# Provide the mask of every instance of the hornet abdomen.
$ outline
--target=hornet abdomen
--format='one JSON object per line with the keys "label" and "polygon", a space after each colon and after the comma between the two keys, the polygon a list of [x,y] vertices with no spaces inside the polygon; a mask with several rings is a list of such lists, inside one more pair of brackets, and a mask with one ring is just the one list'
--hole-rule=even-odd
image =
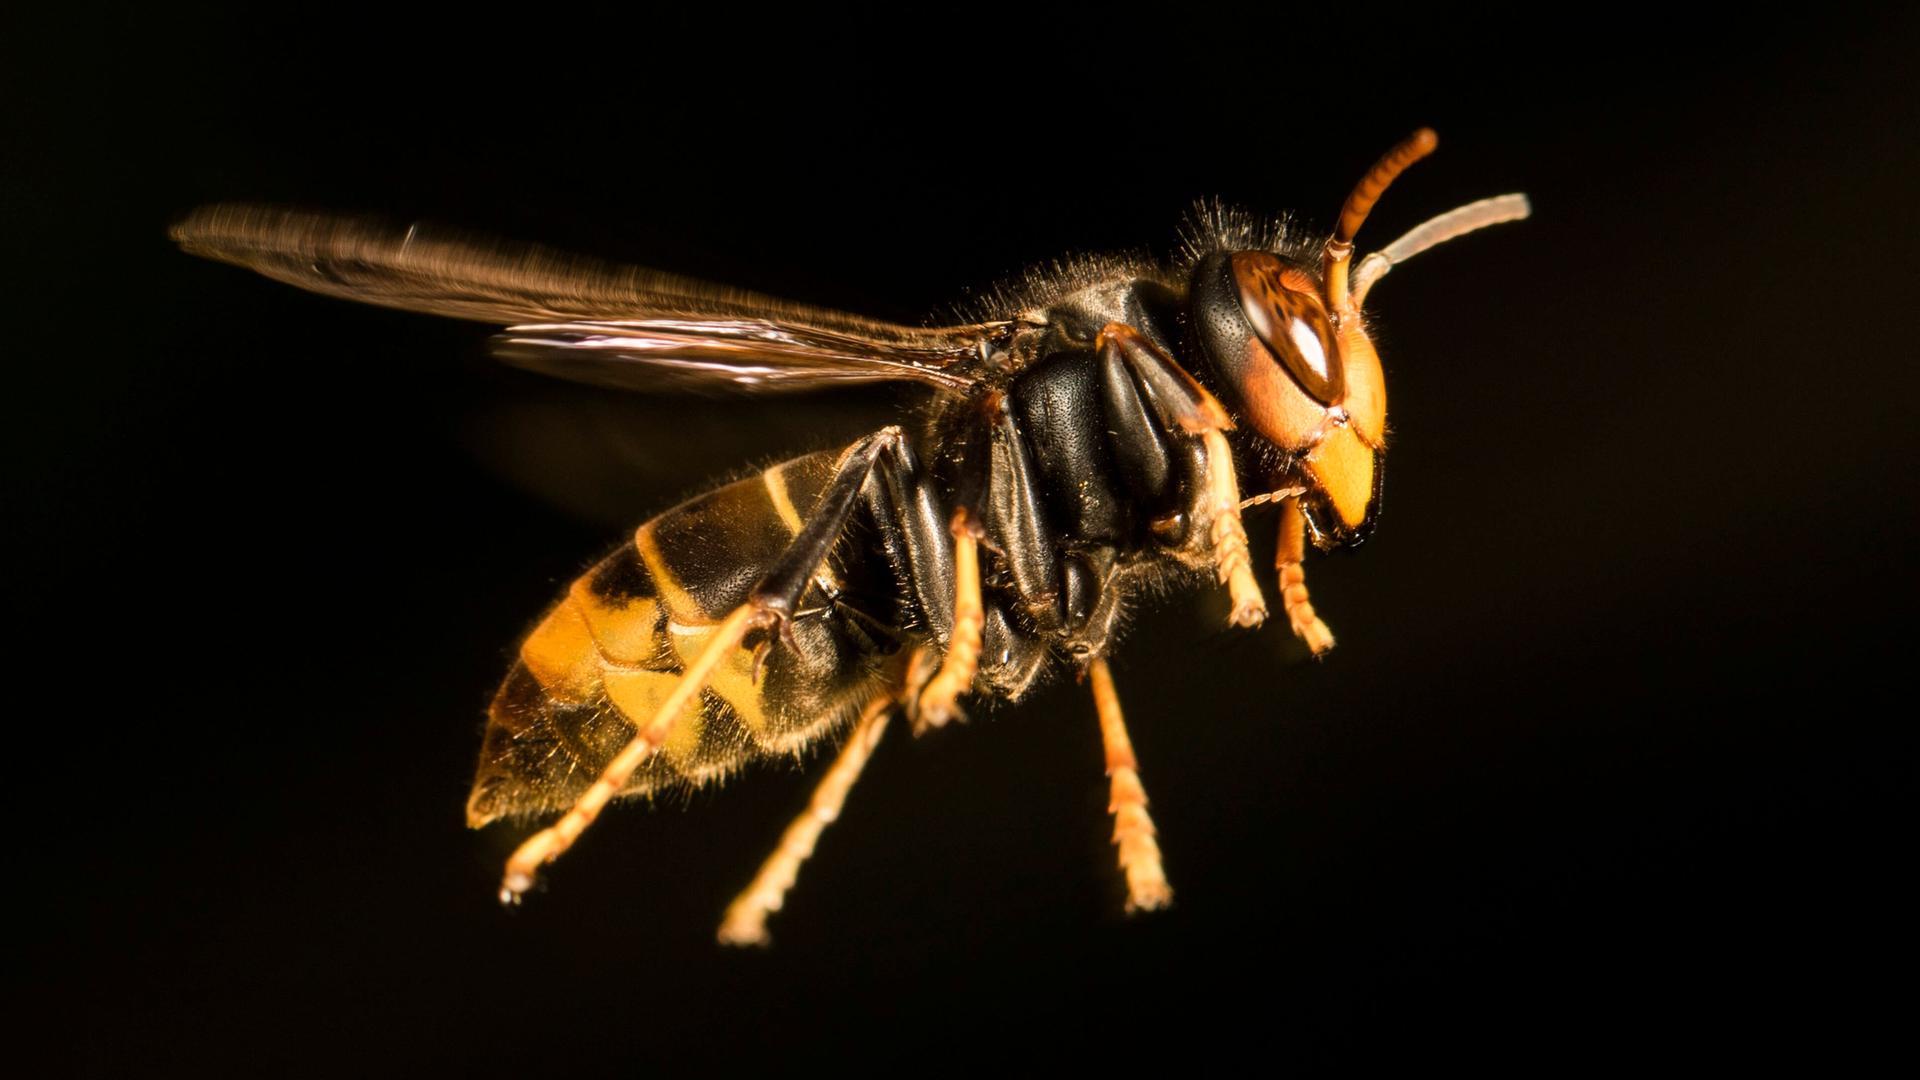
{"label": "hornet abdomen", "polygon": [[[467,818],[476,827],[503,816],[536,814],[568,807],[663,703],[689,660],[699,655],[721,619],[739,605],[793,539],[834,473],[838,451],[823,451],[786,462],[683,503],[638,527],[634,536],[577,579],[531,632],[492,704]],[[796,753],[870,699],[899,643],[874,629],[893,624],[891,611],[860,612],[863,596],[830,567],[815,579],[792,626],[792,643],[768,650],[756,679],[754,654],[737,650],[679,720],[661,751],[636,772],[623,795],[715,781],[754,757]],[[840,562],[858,569],[865,560],[850,552]]]}

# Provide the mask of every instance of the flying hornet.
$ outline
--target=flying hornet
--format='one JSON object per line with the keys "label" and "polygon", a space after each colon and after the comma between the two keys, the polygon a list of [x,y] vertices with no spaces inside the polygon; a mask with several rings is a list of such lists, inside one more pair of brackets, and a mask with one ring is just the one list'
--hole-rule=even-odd
{"label": "flying hornet", "polygon": [[528,635],[492,704],[466,814],[469,825],[557,816],[508,858],[499,897],[517,904],[542,867],[572,848],[612,800],[719,782],[749,762],[838,738],[840,747],[809,803],[723,917],[721,941],[757,944],[895,714],[919,734],[959,720],[967,696],[1018,701],[1050,671],[1068,665],[1090,682],[1105,751],[1114,839],[1131,911],[1164,908],[1172,894],[1109,665],[1131,600],[1150,588],[1212,581],[1226,591],[1231,626],[1259,627],[1271,610],[1251,562],[1242,511],[1277,504],[1276,594],[1287,627],[1318,655],[1335,640],[1308,597],[1305,553],[1361,543],[1375,525],[1387,431],[1385,384],[1363,305],[1390,269],[1441,242],[1530,212],[1524,195],[1492,197],[1439,216],[1355,263],[1354,238],[1385,188],[1438,141],[1422,129],[1384,155],[1350,193],[1329,236],[1209,205],[1195,212],[1176,257],[1083,259],[1031,277],[975,322],[919,328],[779,300],[653,270],[617,266],[531,247],[273,207],[219,204],[193,213],[172,230],[182,248],[326,295],[503,326],[491,349],[506,362],[567,379],[648,391],[726,387],[768,393],[892,381],[931,390],[913,423],[881,428],[847,446],[795,457],[651,518],[568,588]]}

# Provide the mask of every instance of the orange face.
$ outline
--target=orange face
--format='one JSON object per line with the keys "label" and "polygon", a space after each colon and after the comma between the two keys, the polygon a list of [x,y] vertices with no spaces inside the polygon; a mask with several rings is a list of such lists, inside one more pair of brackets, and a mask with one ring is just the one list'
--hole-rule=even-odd
{"label": "orange face", "polygon": [[1248,251],[1205,259],[1195,270],[1192,294],[1195,322],[1245,426],[1286,455],[1293,478],[1312,488],[1316,497],[1303,500],[1317,537],[1324,543],[1355,542],[1363,537],[1377,497],[1378,458],[1384,447],[1385,391],[1378,357],[1357,316],[1335,319],[1320,285],[1308,273],[1267,251]]}

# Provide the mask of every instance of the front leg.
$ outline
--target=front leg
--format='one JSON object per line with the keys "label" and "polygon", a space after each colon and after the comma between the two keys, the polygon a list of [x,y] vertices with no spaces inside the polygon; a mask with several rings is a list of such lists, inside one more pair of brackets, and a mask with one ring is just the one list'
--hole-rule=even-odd
{"label": "front leg", "polygon": [[1282,500],[1276,564],[1284,608],[1293,631],[1316,656],[1334,647],[1335,641],[1328,627],[1317,615],[1309,599],[1302,565],[1306,548],[1304,515],[1299,504],[1299,497],[1295,495]]}
{"label": "front leg", "polygon": [[1251,558],[1239,508],[1240,498],[1230,451],[1222,431],[1210,430],[1202,434],[1207,448],[1207,477],[1206,506],[1218,580],[1228,587],[1231,602],[1230,625],[1251,628],[1263,623],[1268,612],[1265,601],[1251,570]]}
{"label": "front leg", "polygon": [[1230,448],[1223,433],[1234,426],[1226,411],[1210,393],[1135,328],[1115,321],[1104,326],[1095,344],[1110,365],[1123,366],[1162,423],[1203,441],[1206,463],[1204,487],[1197,509],[1201,519],[1196,525],[1205,529],[1218,580],[1228,588],[1231,604],[1230,625],[1253,628],[1265,621],[1267,606],[1253,574],[1247,540],[1240,514],[1240,493]]}

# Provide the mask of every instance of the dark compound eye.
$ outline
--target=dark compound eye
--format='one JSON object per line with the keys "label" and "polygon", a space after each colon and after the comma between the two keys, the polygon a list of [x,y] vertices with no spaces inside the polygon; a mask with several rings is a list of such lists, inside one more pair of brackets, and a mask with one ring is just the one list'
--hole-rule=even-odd
{"label": "dark compound eye", "polygon": [[1242,312],[1253,333],[1307,394],[1327,406],[1339,401],[1344,391],[1344,371],[1334,341],[1333,329],[1312,280],[1268,252],[1241,252],[1233,254],[1228,262]]}

